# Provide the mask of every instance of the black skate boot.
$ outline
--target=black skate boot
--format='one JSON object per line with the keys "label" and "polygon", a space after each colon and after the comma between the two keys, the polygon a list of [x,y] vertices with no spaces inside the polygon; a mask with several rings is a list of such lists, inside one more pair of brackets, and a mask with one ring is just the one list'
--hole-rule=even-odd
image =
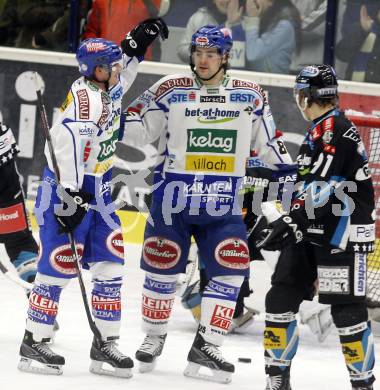
{"label": "black skate boot", "polygon": [[292,390],[290,384],[290,376],[289,372],[281,375],[269,376],[267,376],[267,382],[265,390]]}
{"label": "black skate boot", "polygon": [[151,335],[147,335],[139,349],[136,352],[135,356],[139,363],[139,371],[142,373],[150,372],[154,369],[157,362],[157,357],[161,355],[165,342],[167,334],[159,336]]}
{"label": "black skate boot", "polygon": [[[187,358],[188,362],[189,362],[183,374],[190,377],[203,379],[221,383],[227,383],[231,382],[231,376],[235,369],[234,365],[225,360],[217,346],[207,342],[203,338],[199,333],[197,333],[194,341]],[[212,375],[210,375],[199,373],[199,371],[202,366],[209,368],[211,371]]]}
{"label": "black skate boot", "polygon": [[373,390],[373,386],[372,385],[368,385],[366,386],[352,387],[352,390]]}
{"label": "black skate boot", "polygon": [[[20,349],[20,354],[21,358],[17,368],[22,371],[53,375],[61,375],[62,371],[61,367],[65,364],[65,358],[53,352],[47,344],[50,340],[49,338],[44,339],[40,342],[36,342],[33,338],[33,334],[26,330]],[[33,364],[37,361],[37,365]]]}
{"label": "black skate boot", "polygon": [[[128,378],[132,377],[133,360],[119,351],[115,340],[104,341],[98,340],[94,337],[90,353],[91,364],[89,369],[91,373],[102,375],[106,375],[118,377]],[[105,362],[113,368],[113,370],[107,370],[102,367]]]}

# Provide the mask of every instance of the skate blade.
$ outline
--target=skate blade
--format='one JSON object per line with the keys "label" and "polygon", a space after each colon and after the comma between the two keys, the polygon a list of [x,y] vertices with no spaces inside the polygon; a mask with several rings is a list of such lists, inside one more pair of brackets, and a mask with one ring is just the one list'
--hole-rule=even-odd
{"label": "skate blade", "polygon": [[[132,369],[130,368],[125,368],[113,367],[107,363],[99,361],[91,360],[91,363],[89,369],[90,372],[97,375],[103,375],[124,378],[130,378],[133,376]],[[107,369],[103,368],[104,363],[105,364],[112,369]]]}
{"label": "skate blade", "polygon": [[156,366],[157,362],[156,358],[155,360],[152,361],[154,362],[148,363],[140,361],[139,362],[139,372],[141,373],[145,373],[153,371]]}
{"label": "skate blade", "polygon": [[[218,383],[227,384],[231,382],[232,378],[231,377],[233,373],[220,370],[213,370],[190,361],[184,371],[184,376],[194,378]],[[208,370],[212,374],[210,375],[199,372],[201,368]]]}
{"label": "skate blade", "polygon": [[18,365],[18,369],[21,371],[26,372],[47,375],[62,375],[63,372],[61,368],[63,366],[59,365],[50,365],[38,362],[32,359],[22,357]]}

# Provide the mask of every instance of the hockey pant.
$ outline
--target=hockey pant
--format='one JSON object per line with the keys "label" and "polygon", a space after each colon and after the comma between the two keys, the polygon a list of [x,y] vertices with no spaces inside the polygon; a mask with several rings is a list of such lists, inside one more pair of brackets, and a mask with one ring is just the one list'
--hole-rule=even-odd
{"label": "hockey pant", "polygon": [[0,185],[0,243],[4,244],[5,248],[10,260],[16,268],[21,278],[29,282],[33,282],[37,271],[38,246],[33,237],[30,227],[22,189],[15,161],[12,161],[7,164],[0,167],[1,178]]}
{"label": "hockey pant", "polygon": [[[244,277],[239,275],[228,275],[223,276],[214,276],[208,283],[203,294],[201,305],[201,317],[199,326],[199,330],[206,341],[219,346],[223,343],[224,337],[227,333],[232,320],[240,287],[243,282]],[[142,313],[143,323],[142,328],[145,333],[151,335],[163,335],[167,333],[167,328],[174,301],[178,275],[168,275],[156,274],[147,272],[145,279],[142,296]]]}
{"label": "hockey pant", "polygon": [[[121,317],[121,288],[124,269],[122,265],[117,263],[103,261],[90,264],[90,270],[92,274],[92,280],[93,286],[91,299],[92,313],[96,324],[101,334],[104,341],[119,338],[119,334]],[[29,305],[26,329],[33,333],[34,340],[39,341],[43,339],[50,339],[53,335],[53,327],[58,312],[60,297],[63,288],[69,283],[70,279],[60,278],[45,275],[38,272],[36,277],[35,284],[29,298]],[[78,300],[82,299],[78,295]],[[75,322],[75,317],[71,319]]]}

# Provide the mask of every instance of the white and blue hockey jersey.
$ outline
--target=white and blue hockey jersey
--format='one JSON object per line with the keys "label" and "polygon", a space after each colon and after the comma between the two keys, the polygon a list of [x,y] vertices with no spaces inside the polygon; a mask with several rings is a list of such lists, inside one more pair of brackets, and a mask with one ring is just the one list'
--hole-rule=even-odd
{"label": "white and blue hockey jersey", "polygon": [[[105,175],[110,181],[113,163],[112,158],[116,149],[116,143],[119,139],[121,104],[122,97],[132,84],[136,76],[138,61],[135,57],[130,58],[123,54],[123,69],[120,75],[120,81],[107,92],[103,91],[90,81],[81,76],[72,85],[66,99],[60,108],[60,113],[50,132],[59,169],[61,186],[72,190],[83,189],[88,192],[95,193],[94,183],[96,178],[101,180]],[[53,171],[49,150],[46,144],[45,149],[49,169]]]}
{"label": "white and blue hockey jersey", "polygon": [[[225,76],[220,85],[214,86],[204,85],[191,74],[177,74],[162,78],[146,91],[128,107],[125,123],[124,142],[133,146],[141,146],[161,138],[165,144],[163,160],[156,168],[154,197],[159,198],[173,194],[175,201],[198,207],[204,207],[208,201],[218,204],[232,204],[236,198],[241,181],[245,174],[246,159],[254,148],[262,161],[275,170],[292,163],[281,137],[277,136],[276,127],[264,93],[260,86],[253,82]],[[176,186],[178,191],[171,191]]]}

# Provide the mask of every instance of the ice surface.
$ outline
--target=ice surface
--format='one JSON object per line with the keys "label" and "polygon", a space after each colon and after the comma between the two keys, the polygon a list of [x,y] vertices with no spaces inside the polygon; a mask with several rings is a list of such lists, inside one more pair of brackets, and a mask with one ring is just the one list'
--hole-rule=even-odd
{"label": "ice surface", "polygon": [[[182,373],[186,365],[186,357],[194,336],[196,326],[189,312],[183,309],[177,297],[169,329],[169,333],[163,354],[159,359],[156,369],[152,373],[140,374],[135,367],[133,379],[124,379],[97,376],[89,373],[89,354],[92,335],[87,323],[79,287],[76,280],[72,280],[68,287],[63,291],[58,319],[61,327],[57,335],[53,349],[67,358],[63,375],[59,377],[39,375],[19,372],[17,366],[19,360],[18,351],[24,331],[27,301],[23,290],[0,274],[0,389],[95,390],[145,389],[174,390],[213,390],[225,388],[234,389],[265,390],[265,378],[263,364],[262,334],[264,325],[264,317],[261,313],[258,318],[244,334],[235,334],[229,335],[223,347],[223,353],[237,368],[230,385],[224,385],[211,383],[184,377]],[[307,327],[300,325],[301,339],[299,349],[292,368],[292,389],[297,390],[347,390],[351,389],[335,329],[323,344],[319,344]],[[139,267],[140,246],[127,245],[126,281],[123,293],[123,318],[119,347],[123,352],[133,356],[143,337],[140,327],[140,302],[143,274]],[[255,292],[249,303],[256,308],[263,310],[265,292],[269,284],[270,270],[264,262],[256,262],[252,267],[253,276],[250,282]],[[88,293],[91,288],[89,273],[84,271],[85,279]],[[238,357],[250,357],[253,363],[238,363]],[[380,339],[377,335],[375,340],[378,353],[380,350]],[[375,372],[380,379],[380,366],[378,362]],[[5,258],[4,248],[0,248],[0,255]],[[374,387],[380,390],[380,384]]]}

